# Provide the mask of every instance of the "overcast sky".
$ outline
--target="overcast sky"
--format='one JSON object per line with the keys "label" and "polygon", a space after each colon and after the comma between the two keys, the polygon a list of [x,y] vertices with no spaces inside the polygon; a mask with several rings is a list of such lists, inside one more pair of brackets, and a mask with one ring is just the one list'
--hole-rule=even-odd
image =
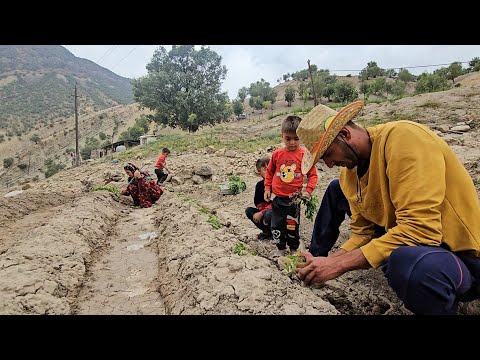
{"label": "overcast sky", "polygon": [[[308,59],[320,68],[328,69],[333,73],[340,75],[355,74],[366,66],[369,61],[375,61],[382,69],[437,64],[448,64],[455,61],[467,62],[476,57],[480,57],[480,45],[327,45],[213,45],[209,46],[222,57],[222,64],[226,66],[228,70],[226,78],[222,85],[223,90],[228,92],[230,98],[235,98],[239,89],[263,78],[273,86],[277,85],[277,79],[281,78],[283,74],[297,71],[306,68]],[[154,52],[158,45],[63,45],[77,57],[88,59],[124,77],[135,78],[146,74],[146,64],[150,62]],[[412,73],[417,75],[425,71],[433,72],[438,66],[409,69]],[[165,45],[167,50],[171,50],[171,45]],[[462,64],[465,68],[469,64]]]}

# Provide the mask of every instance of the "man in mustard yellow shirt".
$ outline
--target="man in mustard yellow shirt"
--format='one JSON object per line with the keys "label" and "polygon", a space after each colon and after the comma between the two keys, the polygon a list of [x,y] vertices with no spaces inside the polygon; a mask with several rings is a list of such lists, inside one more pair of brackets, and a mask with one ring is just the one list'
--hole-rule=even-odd
{"label": "man in mustard yellow shirt", "polygon": [[[323,283],[351,270],[382,266],[389,283],[408,309],[417,314],[456,314],[459,301],[468,301],[480,297],[480,204],[473,181],[460,161],[444,140],[423,125],[409,121],[390,122],[365,129],[352,121],[365,104],[359,100],[337,112],[323,105],[316,106],[302,120],[297,130],[299,138],[309,151],[305,155],[302,162],[302,171],[307,171],[321,158],[328,167],[341,166],[339,181],[336,192],[337,198],[345,197],[348,202],[348,210],[338,201],[338,208],[351,216],[351,237],[334,253],[326,256],[333,243],[323,245],[322,256],[315,257],[309,252],[304,253],[307,262],[297,273],[306,284]],[[330,203],[336,198],[330,192]],[[319,244],[312,241],[319,252]],[[318,213],[316,223],[322,214]],[[336,187],[332,184],[330,191]]]}

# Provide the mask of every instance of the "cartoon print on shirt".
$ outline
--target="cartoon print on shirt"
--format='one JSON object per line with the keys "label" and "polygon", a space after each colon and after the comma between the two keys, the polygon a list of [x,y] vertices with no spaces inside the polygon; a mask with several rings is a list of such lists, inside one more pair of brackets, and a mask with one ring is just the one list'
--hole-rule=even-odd
{"label": "cartoon print on shirt", "polygon": [[294,179],[295,174],[294,172],[296,168],[296,164],[292,164],[291,166],[287,166],[284,164],[282,164],[280,168],[280,177],[283,182],[289,183],[293,181]]}

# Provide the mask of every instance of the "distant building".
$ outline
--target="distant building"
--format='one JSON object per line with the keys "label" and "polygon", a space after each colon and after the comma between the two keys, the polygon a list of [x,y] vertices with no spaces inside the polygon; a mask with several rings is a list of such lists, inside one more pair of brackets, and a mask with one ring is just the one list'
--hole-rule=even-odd
{"label": "distant building", "polygon": [[157,140],[157,135],[143,135],[139,137],[140,142],[140,146],[141,145],[147,144],[153,142]]}

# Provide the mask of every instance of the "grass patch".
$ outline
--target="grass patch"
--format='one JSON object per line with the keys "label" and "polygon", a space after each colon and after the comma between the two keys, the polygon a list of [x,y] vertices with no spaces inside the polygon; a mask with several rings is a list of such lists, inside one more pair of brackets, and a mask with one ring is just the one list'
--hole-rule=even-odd
{"label": "grass patch", "polygon": [[207,222],[208,223],[215,229],[219,229],[223,227],[223,224],[221,223],[216,215],[210,214],[208,219]]}
{"label": "grass patch", "polygon": [[256,252],[250,249],[242,242],[237,242],[235,245],[233,252],[236,254],[241,256],[242,255],[250,254],[254,256],[257,255]]}
{"label": "grass patch", "polygon": [[423,104],[417,106],[419,107],[428,108],[436,109],[442,106],[441,105],[441,104],[437,102],[433,101],[428,101]]}
{"label": "grass patch", "polygon": [[310,107],[306,106],[308,107],[295,107],[292,109],[292,113],[296,115],[301,114],[308,113],[314,107]]}
{"label": "grass patch", "polygon": [[268,117],[269,120],[274,118],[278,116],[286,115],[290,112],[286,112],[286,111],[284,112],[276,113],[272,114],[271,113]]}
{"label": "grass patch", "polygon": [[94,191],[103,191],[101,190],[112,192],[110,193],[118,194],[120,193],[117,187],[106,185],[102,185],[104,186],[96,186],[91,190]]}
{"label": "grass patch", "polygon": [[204,207],[200,207],[199,211],[202,213],[207,214],[211,214],[211,211],[208,209]]}
{"label": "grass patch", "polygon": [[374,100],[367,100],[366,99],[365,104],[369,104],[373,103],[378,104],[383,102],[387,100],[380,100],[376,99]]}
{"label": "grass patch", "polygon": [[177,196],[183,203],[187,203],[189,202],[193,203],[193,199],[190,198],[182,193],[176,192],[174,190],[174,192]]}
{"label": "grass patch", "polygon": [[355,120],[361,124],[361,125],[365,127],[369,127],[373,126],[387,122],[386,118],[381,118],[376,116],[368,119],[360,117]]}

